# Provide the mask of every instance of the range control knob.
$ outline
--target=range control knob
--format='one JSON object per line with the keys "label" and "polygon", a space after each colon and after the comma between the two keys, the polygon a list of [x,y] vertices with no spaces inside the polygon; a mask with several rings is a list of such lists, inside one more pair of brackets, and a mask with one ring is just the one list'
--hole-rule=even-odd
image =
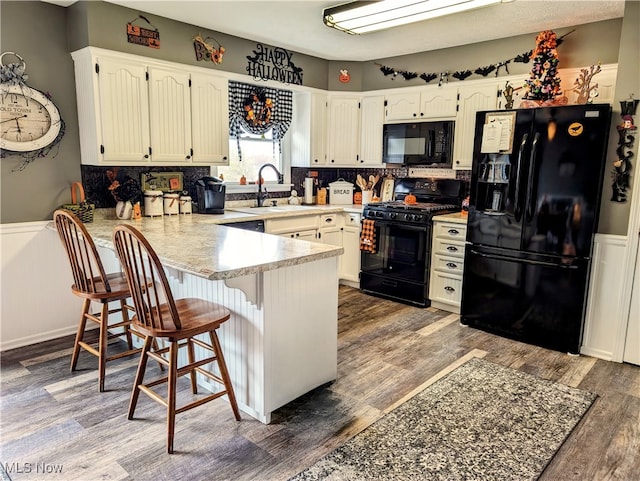
{"label": "range control knob", "polygon": [[389,214],[389,218],[392,219],[396,219],[397,217],[397,213],[395,212],[393,212]]}
{"label": "range control knob", "polygon": [[374,213],[376,217],[380,218],[384,217],[384,216],[383,212],[378,211]]}

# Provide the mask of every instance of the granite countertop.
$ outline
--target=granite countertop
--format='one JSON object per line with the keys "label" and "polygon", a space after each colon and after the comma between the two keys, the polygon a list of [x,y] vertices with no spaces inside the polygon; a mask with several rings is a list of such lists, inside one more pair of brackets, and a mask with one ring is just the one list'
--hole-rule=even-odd
{"label": "granite countertop", "polygon": [[[220,215],[221,221],[215,223],[230,223],[240,221],[255,219],[266,219],[282,217],[292,217],[304,215],[318,215],[330,213],[348,212],[353,213],[362,213],[364,207],[358,204],[348,205],[327,204],[325,205],[295,205],[279,204],[275,206],[256,207],[244,206],[226,206],[224,214]],[[226,217],[241,214],[242,214],[252,216],[249,218],[242,218]],[[211,217],[219,217],[215,215]]]}
{"label": "granite countertop", "polygon": [[[95,213],[93,222],[85,224],[96,245],[113,249],[112,232],[115,225],[122,223],[133,225],[142,232],[154,248],[164,265],[185,272],[210,280],[227,279],[314,261],[343,254],[343,248],[228,227],[217,224],[259,219],[265,216],[232,211],[219,215],[203,215],[199,214],[153,217],[144,217],[138,220],[121,220],[116,218],[112,209],[98,209]],[[52,222],[51,228],[55,229]]]}
{"label": "granite countertop", "polygon": [[467,224],[468,214],[459,212],[452,213],[432,216],[434,221],[444,221],[462,224]]}

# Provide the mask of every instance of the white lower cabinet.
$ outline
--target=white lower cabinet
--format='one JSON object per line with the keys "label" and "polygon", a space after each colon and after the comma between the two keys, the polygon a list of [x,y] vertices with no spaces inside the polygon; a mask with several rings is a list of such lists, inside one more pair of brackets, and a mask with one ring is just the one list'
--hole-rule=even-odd
{"label": "white lower cabinet", "polygon": [[344,283],[357,288],[359,284],[360,260],[360,253],[359,244],[361,213],[337,212],[336,213],[307,215],[291,217],[284,217],[265,220],[265,233],[279,235],[296,239],[322,243],[337,246],[344,248],[344,253],[339,258],[339,279]]}
{"label": "white lower cabinet", "polygon": [[319,224],[319,215],[304,215],[306,216],[285,217],[265,220],[265,233],[274,234],[297,239],[311,241],[316,241]]}
{"label": "white lower cabinet", "polygon": [[464,252],[466,233],[466,217],[463,223],[450,220],[446,220],[446,216],[435,216],[433,227],[429,293],[431,306],[455,313],[460,313],[460,308],[462,292],[462,280],[464,261]]}
{"label": "white lower cabinet", "polygon": [[341,214],[337,213],[320,215],[320,225],[317,237],[318,242],[341,247],[343,245],[342,236],[342,231],[340,225],[340,220]]}
{"label": "white lower cabinet", "polygon": [[344,253],[341,257],[340,270],[340,278],[344,283],[354,287],[359,287],[359,279],[361,255],[359,246],[360,242],[361,214],[357,213],[349,213],[347,212],[343,214],[344,224],[342,228],[342,245],[344,249]]}

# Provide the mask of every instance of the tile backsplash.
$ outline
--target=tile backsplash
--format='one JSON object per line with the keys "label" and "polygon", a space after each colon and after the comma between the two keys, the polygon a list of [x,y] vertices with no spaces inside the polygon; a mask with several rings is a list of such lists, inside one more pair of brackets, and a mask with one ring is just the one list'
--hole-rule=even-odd
{"label": "tile backsplash", "polygon": [[[129,177],[133,178],[139,185],[142,173],[155,172],[181,172],[183,176],[183,186],[192,198],[196,199],[195,181],[210,174],[210,167],[184,167],[180,166],[160,167],[139,167],[135,166],[117,167],[112,167],[81,165],[82,182],[85,188],[87,198],[93,202],[98,208],[115,207],[116,201],[109,189],[111,182],[107,174],[108,170],[121,181]],[[329,183],[339,179],[343,179],[355,185],[356,175],[360,174],[367,179],[371,175],[378,175],[382,178],[388,175],[400,178],[409,176],[408,169],[404,167],[383,168],[310,168],[292,167],[291,172],[291,178],[294,189],[298,191],[299,197],[304,194],[304,179],[310,176],[312,172],[317,173],[317,186],[322,187],[327,187]],[[246,200],[255,198],[255,194],[234,194],[226,195],[226,201]],[[456,171],[456,178],[464,181],[467,191],[470,180],[470,171]],[[270,193],[271,198],[289,197],[289,192],[274,193]]]}

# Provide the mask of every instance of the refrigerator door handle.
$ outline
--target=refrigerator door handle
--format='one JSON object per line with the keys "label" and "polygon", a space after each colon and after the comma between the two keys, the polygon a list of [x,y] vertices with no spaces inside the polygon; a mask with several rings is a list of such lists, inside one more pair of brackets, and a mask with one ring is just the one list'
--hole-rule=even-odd
{"label": "refrigerator door handle", "polygon": [[518,155],[516,178],[515,203],[514,212],[515,219],[518,223],[520,221],[522,213],[520,203],[520,188],[522,180],[521,179],[521,170],[523,159],[523,155],[528,139],[529,133],[524,134],[519,148]]}
{"label": "refrigerator door handle", "polygon": [[533,198],[533,180],[535,173],[535,165],[537,149],[538,144],[540,137],[540,133],[536,131],[532,145],[530,157],[529,172],[528,179],[526,213],[526,221],[529,222],[533,219],[535,198]]}
{"label": "refrigerator door handle", "polygon": [[504,256],[483,253],[473,249],[469,251],[473,254],[487,259],[520,263],[539,266],[560,268],[567,269],[579,269],[579,266],[573,264],[569,264],[555,263],[535,260]]}

